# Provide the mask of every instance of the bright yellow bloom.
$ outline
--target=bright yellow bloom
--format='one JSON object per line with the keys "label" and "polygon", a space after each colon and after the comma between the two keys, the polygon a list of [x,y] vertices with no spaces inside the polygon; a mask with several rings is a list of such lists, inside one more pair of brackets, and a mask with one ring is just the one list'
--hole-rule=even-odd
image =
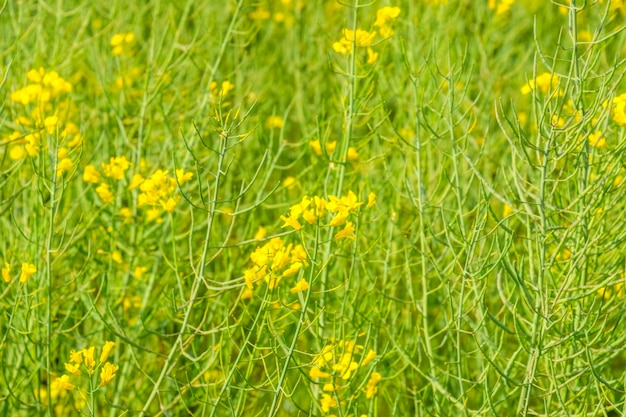
{"label": "bright yellow bloom", "polygon": [[136,266],[133,271],[133,275],[138,279],[142,279],[145,274],[148,270],[148,267],[142,266]]}
{"label": "bright yellow bloom", "polygon": [[125,171],[130,167],[130,162],[123,156],[119,157],[111,157],[108,164],[102,162],[101,167],[105,176],[112,179],[119,180],[123,179]]}
{"label": "bright yellow bloom", "polygon": [[132,190],[140,186],[145,180],[140,174],[134,174],[128,187],[129,190]]}
{"label": "bright yellow bloom", "polygon": [[79,376],[81,375],[80,368],[79,370],[80,365],[78,364],[73,364],[65,363],[65,369],[70,373],[74,375]]}
{"label": "bright yellow bloom", "polygon": [[257,231],[254,236],[254,239],[259,240],[260,240],[266,237],[267,235],[267,228],[260,225]]}
{"label": "bright yellow bloom", "polygon": [[95,347],[90,347],[82,350],[84,361],[85,366],[87,369],[89,374],[93,374],[96,363],[94,358],[95,352]]}
{"label": "bright yellow bloom", "polygon": [[174,199],[170,197],[167,201],[163,201],[162,200],[161,205],[165,211],[169,213],[173,213],[174,210],[177,204],[177,203]]}
{"label": "bright yellow bloom", "polygon": [[74,385],[69,382],[69,377],[68,375],[64,375],[62,376],[57,378],[52,382],[51,387],[54,390],[60,391],[62,390],[66,390],[70,391],[74,389],[75,387]]}
{"label": "bright yellow bloom", "polygon": [[20,283],[26,283],[31,277],[31,276],[37,272],[37,267],[33,264],[26,263],[22,263],[20,279]]}
{"label": "bright yellow bloom", "polygon": [[387,6],[381,8],[377,10],[376,15],[376,19],[374,23],[374,26],[378,27],[386,25],[390,21],[396,19],[400,14],[402,10],[398,7],[391,7]]}
{"label": "bright yellow bloom", "polygon": [[376,354],[376,353],[374,350],[370,349],[367,354],[363,357],[361,364],[361,366],[365,366],[369,363],[375,358]]}
{"label": "bright yellow bloom", "polygon": [[337,402],[335,398],[334,398],[330,395],[326,394],[322,394],[322,399],[320,400],[320,404],[323,412],[327,413],[329,412],[331,408],[333,408],[337,406]]}
{"label": "bright yellow bloom", "polygon": [[283,277],[288,277],[296,274],[303,266],[304,265],[300,262],[295,262],[290,265],[290,267],[283,272]]}
{"label": "bright yellow bloom", "polygon": [[96,188],[96,192],[105,204],[107,204],[113,201],[114,197],[112,193],[108,184],[106,183],[102,183]]}
{"label": "bright yellow bloom", "polygon": [[176,176],[179,184],[182,184],[192,179],[193,177],[193,173],[191,172],[185,172],[184,169],[177,169],[176,172]]}
{"label": "bright yellow bloom", "polygon": [[123,259],[120,251],[115,249],[111,255],[111,258],[114,262],[118,264],[122,264],[123,263]]}
{"label": "bright yellow bloom", "polygon": [[376,32],[370,32],[360,29],[356,29],[356,31],[348,29],[343,30],[344,39],[351,43],[354,42],[357,47],[364,47],[371,46],[373,42],[374,37],[376,36]]}
{"label": "bright yellow bloom", "polygon": [[54,134],[56,130],[56,126],[58,125],[58,117],[56,116],[51,116],[44,119],[44,126],[46,130],[50,135]]}
{"label": "bright yellow bloom", "polygon": [[353,45],[356,47],[367,47],[371,46],[376,35],[376,32],[370,32],[360,29],[353,30],[345,28],[347,29],[343,29],[343,37],[332,45],[334,51],[344,55],[352,53]]}
{"label": "bright yellow bloom", "polygon": [[337,233],[336,233],[334,238],[335,240],[339,240],[345,238],[356,240],[356,238],[354,235],[355,229],[353,226],[352,222],[347,222],[345,226],[342,230]]}
{"label": "bright yellow bloom", "polygon": [[370,208],[375,204],[376,200],[376,194],[372,192],[370,192],[368,196],[368,202],[366,206],[366,208]]}
{"label": "bright yellow bloom", "polygon": [[312,367],[309,373],[309,376],[312,378],[326,378],[330,377],[330,374],[325,372],[322,372],[319,367]]}
{"label": "bright yellow bloom", "polygon": [[372,372],[369,379],[365,390],[366,394],[366,396],[368,399],[372,397],[377,393],[378,389],[376,385],[382,379],[382,375],[380,373],[376,372]]}
{"label": "bright yellow bloom", "polygon": [[11,279],[10,272],[10,264],[6,262],[4,268],[2,268],[2,276],[5,281],[5,282],[10,283]]}
{"label": "bright yellow bloom", "polygon": [[290,289],[290,293],[294,294],[306,291],[309,287],[309,285],[307,281],[303,279],[301,279],[294,287]]}
{"label": "bright yellow bloom", "polygon": [[543,94],[547,94],[551,93],[555,91],[559,84],[559,75],[546,72],[539,75],[533,80],[529,80],[528,83],[521,88],[521,93],[525,95],[528,94],[536,89]]}
{"label": "bright yellow bloom", "polygon": [[105,362],[108,358],[111,351],[115,345],[115,342],[110,341],[106,341],[102,349],[102,351],[99,359],[101,363]]}
{"label": "bright yellow bloom", "polygon": [[373,50],[373,49],[368,47],[367,51],[367,55],[368,57],[366,63],[367,61],[367,64],[371,65],[377,62],[379,55],[378,53]]}
{"label": "bright yellow bloom", "polygon": [[283,215],[279,216],[285,223],[282,227],[282,228],[290,226],[294,228],[295,230],[299,230],[302,229],[302,226],[296,218],[291,217],[287,217]]}
{"label": "bright yellow bloom", "polygon": [[70,361],[76,364],[79,364],[83,362],[82,351],[83,350],[79,351],[70,350]]}
{"label": "bright yellow bloom", "polygon": [[335,227],[340,225],[344,223],[350,213],[346,210],[341,210],[343,211],[338,212],[331,220],[329,224],[331,227]]}
{"label": "bright yellow bloom", "polygon": [[100,375],[101,381],[100,386],[102,387],[109,383],[115,376],[115,373],[118,371],[119,367],[118,365],[114,365],[110,363],[106,362],[108,363],[105,363],[101,370],[101,374]]}
{"label": "bright yellow bloom", "polygon": [[63,158],[58,162],[56,175],[59,177],[70,171],[73,165],[73,161],[69,158]]}
{"label": "bright yellow bloom", "polygon": [[112,55],[115,56],[128,55],[132,55],[133,53],[132,45],[135,40],[135,36],[133,32],[127,33],[117,33],[113,35],[110,41],[110,45],[112,48]]}
{"label": "bright yellow bloom", "polygon": [[100,174],[93,165],[87,165],[84,170],[82,178],[83,178],[83,181],[93,183],[98,183],[100,180]]}
{"label": "bright yellow bloom", "polygon": [[605,149],[606,147],[606,139],[602,136],[602,132],[598,131],[589,135],[588,141],[590,146],[595,147],[601,149]]}

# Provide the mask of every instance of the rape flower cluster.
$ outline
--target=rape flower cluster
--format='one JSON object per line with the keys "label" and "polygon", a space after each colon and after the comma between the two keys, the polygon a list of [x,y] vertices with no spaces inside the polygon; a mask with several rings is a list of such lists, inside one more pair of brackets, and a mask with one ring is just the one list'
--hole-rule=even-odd
{"label": "rape flower cluster", "polygon": [[[317,138],[316,140],[310,141],[309,145],[313,150],[316,155],[321,156],[323,153],[321,143]],[[337,141],[326,141],[324,148],[326,155],[331,155],[336,148]],[[348,149],[347,157],[348,161],[354,161],[358,159],[359,155],[358,151],[354,147],[350,146]]]}
{"label": "rape flower cluster", "polygon": [[342,32],[342,39],[333,43],[332,47],[335,52],[344,55],[352,54],[353,48],[367,48],[367,64],[374,64],[378,59],[379,54],[371,48],[375,39],[378,34],[385,39],[394,35],[394,31],[392,25],[393,21],[400,15],[401,11],[400,7],[391,7],[387,6],[377,10],[376,19],[373,25],[377,30],[369,31],[357,28],[355,30],[344,28]]}
{"label": "rape flower cluster", "polygon": [[129,55],[133,55],[134,51],[133,46],[136,38],[134,32],[130,32],[126,33],[117,33],[113,35],[110,41],[110,45],[112,49],[110,53],[114,56]]}
{"label": "rape flower cluster", "polygon": [[12,101],[26,105],[33,103],[39,106],[51,101],[61,94],[72,92],[72,85],[64,79],[55,71],[47,72],[42,66],[37,70],[31,70],[27,72],[27,77],[30,82],[26,87],[11,93],[10,97]]}
{"label": "rape flower cluster", "polygon": [[[264,245],[255,249],[250,255],[250,260],[253,262],[254,266],[244,271],[244,276],[248,291],[244,294],[244,298],[249,298],[252,296],[253,284],[261,285],[263,282],[267,283],[270,290],[274,289],[278,286],[282,279],[296,275],[304,266],[308,265],[306,253],[302,245],[286,244],[281,238],[277,237],[272,239]],[[291,294],[306,291],[310,285],[305,279],[300,279],[290,290]]]}
{"label": "rape flower cluster", "polygon": [[[76,148],[82,144],[82,137],[77,126],[67,119],[72,113],[71,102],[67,101],[57,105],[53,105],[53,101],[62,94],[72,92],[72,86],[55,71],[47,72],[44,68],[28,71],[26,76],[30,82],[27,86],[11,93],[11,101],[25,106],[32,105],[32,109],[29,114],[16,117],[13,123],[20,128],[3,137],[3,142],[10,143],[9,156],[12,160],[19,160],[28,156],[36,157],[44,146],[46,132],[58,139],[62,145],[57,149],[56,174],[58,178],[68,172],[73,167],[73,161],[69,157],[72,148]],[[58,118],[58,114],[65,114],[65,119]]]}
{"label": "rape flower cluster", "polygon": [[558,75],[552,73],[546,72],[536,76],[534,80],[530,80],[520,90],[522,94],[526,95],[536,90],[544,94],[551,94],[557,91],[560,79]]}
{"label": "rape flower cluster", "polygon": [[[323,412],[327,413],[338,405],[337,398],[345,383],[355,376],[358,370],[364,368],[376,358],[376,352],[370,348],[365,354],[363,345],[358,345],[354,341],[344,340],[332,341],[324,347],[321,352],[314,357],[309,373],[310,377],[323,383],[322,394],[320,401],[320,406]],[[363,391],[368,399],[373,397],[378,391],[378,384],[383,376],[377,372],[372,372]]]}
{"label": "rape flower cluster", "polygon": [[100,382],[99,386],[103,387],[112,381],[120,366],[106,362],[112,350],[115,346],[115,342],[107,341],[103,346],[97,364],[95,359],[96,349],[94,346],[78,351],[70,350],[69,363],[65,363],[65,370],[69,373],[56,378],[52,383],[52,388],[56,390],[65,390],[69,391],[74,390],[75,385],[70,382],[70,375],[77,376],[81,376],[83,372],[90,376],[100,369]]}
{"label": "rape flower cluster", "polygon": [[173,212],[181,197],[176,193],[177,183],[182,184],[192,179],[193,173],[184,171],[183,169],[176,169],[176,178],[169,176],[168,171],[159,169],[153,173],[150,177],[145,178],[139,174],[135,174],[128,189],[132,190],[139,187],[140,192],[137,201],[139,207],[146,206],[151,206],[147,214],[149,222],[160,215],[160,208],[169,213]]}
{"label": "rape flower cluster", "polygon": [[[25,262],[26,263],[22,263],[19,281],[20,283],[24,283],[28,282],[33,275],[37,272],[37,267],[33,264]],[[9,263],[5,262],[4,266],[1,271],[2,278],[6,283],[10,283],[12,279],[11,276],[11,267]]]}
{"label": "rape flower cluster", "polygon": [[[159,169],[146,179],[140,174],[134,174],[128,187],[129,191],[139,188],[140,192],[137,198],[138,207],[148,206],[147,214],[147,220],[152,221],[159,218],[163,210],[169,213],[173,212],[181,197],[176,192],[177,184],[182,184],[188,181],[193,177],[193,173],[180,169],[176,169],[176,178],[168,175],[169,171]],[[83,172],[83,181],[98,184],[96,191],[101,200],[106,204],[111,203],[115,197],[110,185],[110,181],[120,181],[124,179],[126,171],[130,168],[131,164],[125,156],[111,157],[108,163],[101,163],[101,172],[92,165],[87,165]],[[128,221],[132,215],[130,208],[124,207],[120,209],[120,214]]]}
{"label": "rape flower cluster", "polygon": [[120,181],[124,178],[124,174],[131,164],[124,156],[118,157],[111,157],[108,163],[101,163],[102,174],[92,165],[85,166],[83,173],[83,181],[93,183],[95,184],[100,183],[96,190],[96,192],[102,201],[106,204],[111,203],[114,199],[114,195],[111,190],[109,182],[101,179],[103,176],[111,180]]}
{"label": "rape flower cluster", "polygon": [[235,90],[235,85],[229,81],[225,79],[219,86],[216,81],[212,81],[209,86],[209,92],[211,101],[216,104],[221,104],[224,108],[232,104],[228,101],[231,91]]}
{"label": "rape flower cluster", "polygon": [[398,7],[393,7],[387,6],[381,8],[377,10],[376,15],[376,19],[374,25],[382,37],[387,38],[393,36],[395,32],[392,27],[391,23],[397,18],[398,18],[402,10]]}
{"label": "rape flower cluster", "polygon": [[515,0],[489,0],[488,5],[489,9],[495,10],[496,16],[501,15],[507,12],[515,2]]}
{"label": "rape flower cluster", "polygon": [[[306,223],[311,224],[319,223],[325,216],[330,215],[327,226],[338,227],[344,225],[343,229],[335,234],[334,239],[338,240],[346,238],[354,240],[355,238],[354,234],[355,230],[353,222],[347,220],[350,214],[356,213],[363,202],[358,200],[357,196],[350,190],[347,196],[339,197],[329,195],[328,199],[318,196],[311,198],[304,196],[301,202],[291,207],[289,216],[280,215],[285,224],[281,227],[291,227],[296,230],[300,230],[304,227],[300,222],[301,217]],[[372,207],[375,203],[376,195],[370,192],[368,199],[367,208]]]}

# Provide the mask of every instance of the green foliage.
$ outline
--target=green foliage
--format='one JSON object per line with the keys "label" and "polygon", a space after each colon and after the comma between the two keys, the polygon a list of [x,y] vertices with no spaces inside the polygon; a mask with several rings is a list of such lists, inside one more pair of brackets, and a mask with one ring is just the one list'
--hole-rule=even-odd
{"label": "green foliage", "polygon": [[51,2],[6,1],[0,10],[0,329],[0,415],[51,415],[344,416],[626,415],[624,297],[626,281],[625,174],[626,85],[623,80],[626,5],[621,1],[442,0],[355,2],[280,0]]}

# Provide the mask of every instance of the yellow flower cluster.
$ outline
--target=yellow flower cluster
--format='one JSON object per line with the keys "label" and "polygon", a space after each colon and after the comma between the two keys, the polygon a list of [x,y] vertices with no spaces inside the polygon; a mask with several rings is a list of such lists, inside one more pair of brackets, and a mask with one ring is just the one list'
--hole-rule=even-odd
{"label": "yellow flower cluster", "polygon": [[[100,368],[100,388],[112,381],[120,366],[106,362],[116,343],[108,341],[103,345],[99,359],[96,364],[95,353],[96,349],[94,346],[78,351],[70,350],[69,363],[65,363],[65,369],[70,375],[81,376],[84,370],[88,375],[92,375]],[[66,374],[55,379],[52,383],[53,388],[57,390],[72,390],[76,387],[70,381],[70,376]]]}
{"label": "yellow flower cluster", "polygon": [[[332,408],[337,407],[337,394],[342,388],[342,381],[348,381],[360,369],[365,367],[376,358],[376,352],[370,348],[365,354],[363,345],[359,345],[352,341],[341,340],[336,342],[334,341],[324,347],[321,352],[314,357],[309,375],[312,379],[319,380],[324,383],[322,390],[323,392],[320,402],[320,406],[323,412],[328,413]],[[382,379],[382,375],[377,372],[372,372],[364,390],[363,391],[368,399],[374,396],[378,391],[377,383]]]}
{"label": "yellow flower cluster", "polygon": [[[253,262],[254,266],[244,271],[244,276],[248,291],[244,294],[244,298],[250,298],[252,295],[253,284],[261,285],[264,281],[268,285],[270,290],[276,288],[282,279],[296,275],[304,266],[308,265],[306,253],[302,245],[286,244],[281,238],[277,237],[272,239],[264,245],[255,249],[250,255],[250,260]],[[291,294],[306,291],[309,286],[308,282],[302,278],[290,289]]]}
{"label": "yellow flower cluster", "polygon": [[[323,152],[322,151],[322,147],[320,142],[318,139],[311,141],[310,140],[309,145],[313,150],[316,155],[321,156]],[[337,142],[335,141],[327,141],[325,144],[324,149],[327,155],[331,155],[336,148]],[[352,161],[357,160],[359,156],[358,151],[353,147],[349,147],[348,150],[347,160]]]}
{"label": "yellow flower cluster", "polygon": [[616,123],[621,126],[626,126],[626,93],[613,98],[610,102],[606,100],[603,104],[603,107],[606,108],[610,106],[611,116]]}
{"label": "yellow flower cluster", "polygon": [[374,64],[378,59],[379,54],[371,48],[378,33],[384,39],[393,36],[395,33],[392,26],[393,21],[400,15],[401,11],[400,7],[393,7],[387,6],[377,10],[376,19],[373,26],[377,29],[373,31],[368,31],[358,28],[355,30],[344,28],[342,32],[342,39],[333,43],[332,47],[335,52],[344,55],[352,54],[353,48],[367,48],[367,64]]}
{"label": "yellow flower cluster", "polygon": [[235,85],[227,80],[218,85],[217,81],[212,81],[209,86],[210,100],[214,103],[219,103],[225,107],[232,104],[227,100],[230,98],[231,92],[235,89]]}
{"label": "yellow flower cluster", "polygon": [[82,177],[83,181],[93,183],[95,184],[100,183],[96,190],[96,192],[102,201],[106,204],[111,203],[114,199],[114,195],[111,190],[109,182],[102,180],[102,175],[107,178],[118,181],[122,180],[126,171],[131,165],[129,161],[123,156],[119,157],[111,157],[109,163],[101,163],[102,174],[92,165],[85,166]]}
{"label": "yellow flower cluster", "polygon": [[4,135],[2,142],[10,144],[9,157],[13,160],[19,160],[28,156],[35,157],[41,150],[45,141],[45,132],[56,137],[62,145],[58,149],[58,156],[56,170],[58,177],[69,171],[73,165],[73,161],[68,157],[71,148],[75,148],[82,144],[82,138],[76,125],[66,120],[62,120],[55,114],[64,114],[66,119],[72,114],[71,102],[66,101],[54,107],[52,101],[62,94],[71,92],[72,86],[55,71],[47,72],[42,68],[38,70],[29,70],[26,76],[30,82],[26,87],[11,93],[11,100],[16,103],[24,105],[32,104],[33,108],[28,116],[18,116],[13,123],[20,128],[8,135]]}
{"label": "yellow flower cluster", "polygon": [[393,36],[395,33],[390,23],[400,16],[401,10],[399,7],[393,7],[388,6],[377,9],[376,18],[374,25],[382,37],[387,38]]}
{"label": "yellow flower cluster", "polygon": [[[337,197],[329,195],[328,199],[318,196],[311,198],[304,196],[301,202],[291,207],[289,216],[280,215],[285,224],[281,227],[291,227],[296,230],[300,230],[304,227],[300,221],[301,217],[307,224],[318,224],[325,217],[329,217],[327,226],[336,227],[343,226],[345,227],[334,235],[335,240],[347,238],[353,240],[357,238],[354,235],[355,230],[352,222],[347,220],[350,215],[358,211],[359,207],[363,204],[351,190],[347,196]],[[374,205],[376,197],[375,193],[370,193],[368,197],[368,203],[366,207],[369,208]]]}
{"label": "yellow flower cluster", "polygon": [[[26,263],[22,263],[19,281],[21,283],[25,283],[37,272],[37,268],[34,264]],[[12,279],[11,274],[11,267],[9,263],[5,262],[4,266],[1,270],[1,274],[3,279],[6,283],[10,283]]]}
{"label": "yellow flower cluster", "polygon": [[488,5],[489,9],[495,10],[496,16],[506,13],[514,3],[516,1],[514,0],[489,0]]}
{"label": "yellow flower cluster", "polygon": [[157,170],[149,178],[144,178],[139,174],[135,174],[128,189],[132,190],[138,187],[140,191],[137,202],[139,207],[146,206],[151,206],[147,213],[148,222],[160,216],[160,208],[169,213],[173,212],[181,197],[176,193],[177,183],[182,184],[192,179],[193,173],[184,171],[183,169],[176,169],[176,179],[168,175],[168,170]]}
{"label": "yellow flower cluster", "polygon": [[113,35],[110,41],[110,45],[112,49],[111,54],[114,56],[129,55],[133,55],[134,53],[133,45],[135,41],[135,35],[132,31],[127,33],[117,33]]}
{"label": "yellow flower cluster", "polygon": [[10,97],[12,101],[26,105],[33,103],[40,105],[47,103],[63,93],[68,93],[72,91],[72,87],[70,83],[65,80],[55,71],[46,72],[41,66],[38,70],[31,70],[27,72],[27,77],[30,82],[27,86],[11,93]]}
{"label": "yellow flower cluster", "polygon": [[530,80],[520,90],[522,94],[526,95],[536,90],[544,94],[551,94],[555,92],[558,87],[560,79],[558,75],[551,73],[547,72],[536,76],[534,80]]}

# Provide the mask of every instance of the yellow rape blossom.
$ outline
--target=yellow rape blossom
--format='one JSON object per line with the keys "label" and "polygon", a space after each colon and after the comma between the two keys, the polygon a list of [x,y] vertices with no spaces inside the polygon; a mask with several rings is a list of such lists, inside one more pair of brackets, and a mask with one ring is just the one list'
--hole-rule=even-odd
{"label": "yellow rape blossom", "polygon": [[65,368],[69,373],[73,375],[80,376],[81,374],[79,367],[80,369],[80,364],[77,364],[65,363]]}
{"label": "yellow rape blossom", "polygon": [[90,347],[82,350],[82,355],[83,353],[85,367],[86,367],[89,374],[93,374],[96,363],[94,358],[95,352],[95,347]]}
{"label": "yellow rape blossom", "polygon": [[100,174],[93,165],[87,165],[84,169],[82,177],[83,181],[92,183],[97,184],[100,180]]}
{"label": "yellow rape blossom", "polygon": [[377,195],[371,191],[368,195],[368,202],[366,206],[366,208],[370,208],[375,204]]}
{"label": "yellow rape blossom", "polygon": [[64,375],[62,376],[54,379],[52,383],[51,388],[54,390],[60,391],[65,390],[69,391],[74,390],[75,386],[69,382],[69,377],[68,375]]}
{"label": "yellow rape blossom", "polygon": [[101,363],[106,361],[107,360],[109,356],[111,351],[115,345],[115,342],[110,341],[106,341],[104,345],[103,346],[101,354],[99,359]]}
{"label": "yellow rape blossom", "polygon": [[58,124],[59,120],[57,116],[51,116],[44,119],[44,126],[47,132],[52,135],[56,132],[56,128]]}
{"label": "yellow rape blossom", "polygon": [[547,72],[541,74],[537,76],[533,80],[529,80],[528,83],[521,88],[521,93],[526,95],[535,90],[537,90],[544,94],[548,94],[554,92],[557,87],[558,87],[560,78],[557,74]]}
{"label": "yellow rape blossom", "polygon": [[353,46],[356,47],[367,47],[371,46],[376,35],[376,32],[370,32],[360,29],[353,30],[345,28],[342,32],[343,36],[339,41],[333,43],[332,47],[335,52],[345,55],[352,53]]}
{"label": "yellow rape blossom", "polygon": [[109,383],[115,376],[115,374],[119,368],[119,366],[107,362],[104,365],[101,369],[101,373],[100,376],[101,380],[100,385],[102,387]]}
{"label": "yellow rape blossom", "polygon": [[303,279],[301,279],[294,287],[290,289],[290,293],[294,294],[306,291],[309,287],[309,285],[307,281]]}
{"label": "yellow rape blossom", "polygon": [[378,382],[382,379],[382,375],[380,373],[376,372],[372,372],[369,379],[365,390],[366,396],[368,399],[373,397],[377,392],[378,390],[377,386]]}
{"label": "yellow rape blossom", "polygon": [[70,171],[73,165],[73,161],[69,158],[64,158],[59,161],[58,160],[57,167],[56,176],[59,177]]}
{"label": "yellow rape blossom", "polygon": [[20,278],[20,283],[26,283],[31,277],[33,275],[37,272],[37,268],[34,264],[26,263],[22,263]]}
{"label": "yellow rape blossom", "polygon": [[401,11],[400,7],[393,7],[387,6],[381,8],[377,10],[374,26],[377,27],[380,34],[383,38],[387,38],[393,36],[395,32],[392,28],[390,23],[394,20],[400,15]]}
{"label": "yellow rape blossom", "polygon": [[106,183],[102,183],[96,188],[96,192],[105,204],[111,203],[114,199],[114,197],[112,193],[108,184]]}
{"label": "yellow rape blossom", "polygon": [[330,377],[330,374],[326,372],[321,371],[319,367],[312,367],[309,373],[309,376],[312,378],[326,378]]}
{"label": "yellow rape blossom", "polygon": [[109,163],[102,163],[101,167],[105,176],[117,180],[123,180],[125,171],[130,167],[130,162],[123,156],[120,157],[111,157]]}
{"label": "yellow rape blossom", "polygon": [[1,272],[2,272],[2,276],[5,282],[9,283],[11,281],[10,270],[10,264],[6,262],[5,261],[4,267]]}
{"label": "yellow rape blossom", "polygon": [[328,394],[324,393],[323,395],[322,393],[322,400],[321,398],[320,403],[322,410],[322,411],[326,413],[330,411],[330,409],[335,407],[337,406],[337,402],[335,398]]}
{"label": "yellow rape blossom", "polygon": [[127,33],[117,33],[112,36],[110,41],[110,45],[112,49],[111,54],[114,56],[129,55],[133,55],[134,51],[132,47],[135,41],[135,35],[132,31]]}
{"label": "yellow rape blossom", "polygon": [[182,184],[192,179],[193,177],[193,173],[191,172],[185,172],[184,169],[177,169],[176,172],[176,177],[179,184]]}

